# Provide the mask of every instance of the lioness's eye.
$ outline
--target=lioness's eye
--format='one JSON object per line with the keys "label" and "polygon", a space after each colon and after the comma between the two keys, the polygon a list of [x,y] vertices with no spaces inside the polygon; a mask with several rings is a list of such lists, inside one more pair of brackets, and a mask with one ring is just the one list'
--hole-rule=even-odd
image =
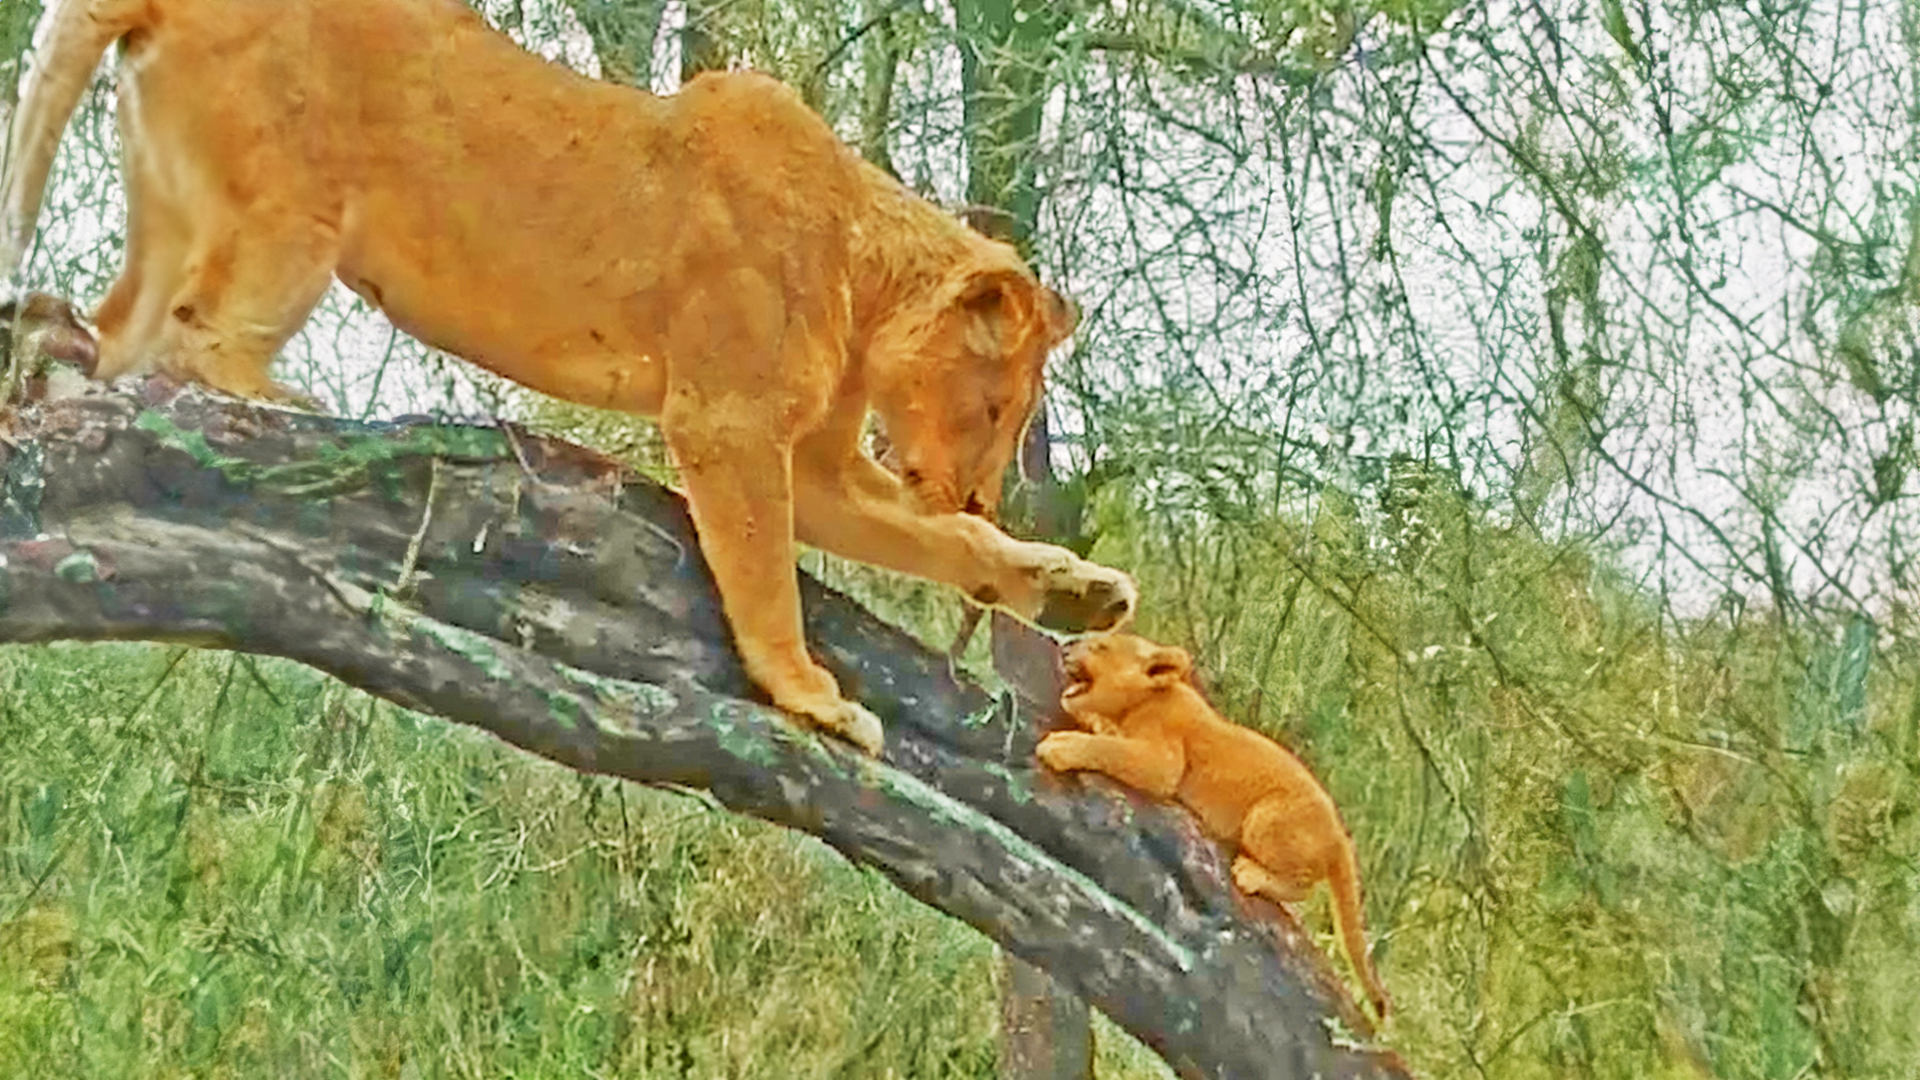
{"label": "lioness's eye", "polygon": [[997,424],[1003,413],[1003,407],[996,403],[990,403],[987,407],[987,417],[990,424]]}

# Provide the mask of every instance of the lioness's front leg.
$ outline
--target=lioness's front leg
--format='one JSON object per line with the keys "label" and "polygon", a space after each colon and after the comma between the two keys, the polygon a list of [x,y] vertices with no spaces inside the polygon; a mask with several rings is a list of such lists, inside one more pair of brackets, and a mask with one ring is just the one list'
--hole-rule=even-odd
{"label": "lioness's front leg", "polygon": [[844,699],[833,676],[810,658],[805,646],[795,565],[789,451],[761,430],[735,429],[736,438],[722,425],[683,420],[662,427],[678,466],[703,554],[713,573],[725,613],[749,676],[770,695],[775,705],[849,741],[877,757],[884,741],[881,723],[869,710]]}
{"label": "lioness's front leg", "polygon": [[953,585],[983,604],[1000,607],[1049,629],[1072,633],[1112,629],[1127,622],[1137,605],[1137,589],[1128,574],[1086,561],[1062,547],[1012,538],[989,521],[971,514],[922,514],[898,479],[862,454],[852,453],[824,462],[801,449],[794,460],[795,532],[800,540],[845,557]]}

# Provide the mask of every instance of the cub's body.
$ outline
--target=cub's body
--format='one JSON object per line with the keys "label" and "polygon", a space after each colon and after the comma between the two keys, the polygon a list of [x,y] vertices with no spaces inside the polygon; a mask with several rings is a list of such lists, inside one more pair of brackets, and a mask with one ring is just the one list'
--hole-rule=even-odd
{"label": "cub's body", "polygon": [[1361,913],[1358,874],[1352,845],[1330,796],[1297,757],[1265,736],[1223,719],[1190,683],[1190,659],[1184,651],[1125,634],[1112,634],[1070,646],[1065,655],[1069,683],[1061,705],[1086,730],[1049,733],[1038,746],[1039,757],[1050,769],[1099,771],[1157,798],[1175,800],[1193,812],[1208,835],[1237,849],[1232,878],[1241,891],[1288,905],[1306,898],[1318,881],[1328,881],[1346,952],[1379,1017],[1385,1019],[1390,1003],[1368,956]]}

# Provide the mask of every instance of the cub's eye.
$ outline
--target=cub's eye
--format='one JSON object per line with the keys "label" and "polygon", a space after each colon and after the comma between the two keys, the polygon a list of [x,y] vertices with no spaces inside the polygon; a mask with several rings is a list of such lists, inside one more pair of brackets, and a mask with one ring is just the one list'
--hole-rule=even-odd
{"label": "cub's eye", "polygon": [[989,403],[987,407],[986,413],[990,424],[997,424],[1003,415],[1003,410],[1002,406],[996,403]]}

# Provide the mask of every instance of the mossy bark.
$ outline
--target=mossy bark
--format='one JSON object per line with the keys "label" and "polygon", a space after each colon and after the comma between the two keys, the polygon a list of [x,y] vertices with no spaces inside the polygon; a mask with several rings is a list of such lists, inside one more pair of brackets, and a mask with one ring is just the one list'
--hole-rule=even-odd
{"label": "mossy bark", "polygon": [[803,582],[808,634],[823,662],[888,725],[887,754],[877,762],[796,726],[760,701],[734,654],[681,500],[583,449],[498,427],[443,425],[424,418],[364,424],[220,399],[158,381],[0,410],[0,642],[125,639],[180,642],[295,658],[388,700],[475,726],[575,769],[708,790],[730,808],[813,833],[1053,974],[1192,1077],[1406,1076],[1394,1054],[1358,1048],[1340,1033],[1365,1026],[1312,942],[1272,907],[1240,899],[1227,883],[1221,856],[1179,811],[1139,800],[1102,782],[1043,774],[1033,761],[1037,719],[952,677],[947,662],[817,583]]}

